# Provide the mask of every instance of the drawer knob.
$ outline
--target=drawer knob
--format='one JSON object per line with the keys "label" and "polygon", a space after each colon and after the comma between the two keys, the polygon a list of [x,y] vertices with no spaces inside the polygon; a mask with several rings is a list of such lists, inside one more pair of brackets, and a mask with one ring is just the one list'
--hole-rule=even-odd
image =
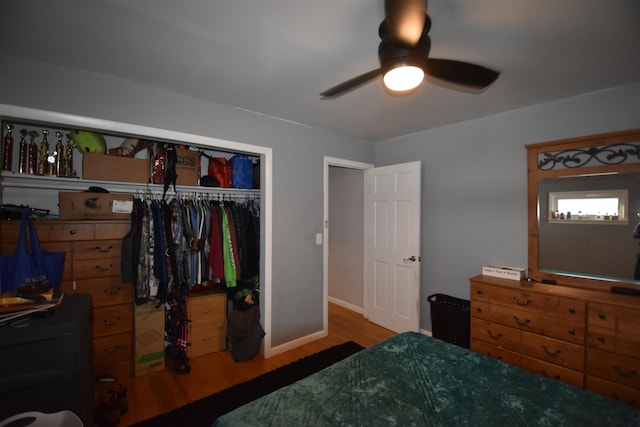
{"label": "drawer knob", "polygon": [[599,312],[598,317],[603,320],[606,319],[606,315],[604,313],[600,313]]}
{"label": "drawer knob", "polygon": [[571,314],[575,314],[576,312],[575,308],[571,307],[570,309],[569,307],[569,311]]}
{"label": "drawer knob", "polygon": [[477,290],[476,294],[481,297],[484,295],[482,290]]}
{"label": "drawer knob", "polygon": [[105,325],[110,326],[116,325],[119,322],[120,318],[121,317],[117,317],[113,320],[106,318],[103,319]]}
{"label": "drawer knob", "polygon": [[561,352],[560,348],[555,351],[551,351],[545,346],[547,345],[542,345],[542,348],[547,355],[553,357],[557,357]]}
{"label": "drawer knob", "polygon": [[514,300],[518,305],[525,306],[530,304],[531,300],[527,299],[520,301],[518,296],[514,296],[513,298]]}
{"label": "drawer knob", "polygon": [[69,234],[74,235],[76,234],[76,230],[75,229],[71,229],[70,231],[69,229]]}
{"label": "drawer knob", "polygon": [[105,348],[103,349],[104,353],[109,354],[111,355],[116,353],[120,350],[121,346],[119,345],[116,346],[110,349]]}
{"label": "drawer knob", "polygon": [[605,342],[605,338],[601,336],[600,336],[597,338],[600,343],[604,343]]}
{"label": "drawer knob", "polygon": [[501,338],[502,334],[500,333],[494,335],[491,330],[487,329],[488,336],[493,339],[497,340]]}
{"label": "drawer knob", "polygon": [[573,335],[571,336],[575,335],[575,330],[571,329],[568,330],[569,335]]}
{"label": "drawer knob", "polygon": [[627,378],[635,378],[637,374],[637,372],[634,368],[629,371],[624,371],[619,368],[616,364],[613,364],[612,367],[618,375]]}
{"label": "drawer knob", "polygon": [[517,324],[522,326],[526,326],[530,323],[530,319],[526,319],[523,321],[522,321],[517,317],[519,316],[513,316],[514,319]]}

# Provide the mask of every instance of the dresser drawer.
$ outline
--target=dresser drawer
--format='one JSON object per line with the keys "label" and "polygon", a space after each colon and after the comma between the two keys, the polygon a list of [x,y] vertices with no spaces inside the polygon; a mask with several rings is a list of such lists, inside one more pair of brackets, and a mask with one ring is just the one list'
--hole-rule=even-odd
{"label": "dresser drawer", "polygon": [[559,340],[560,339],[584,346],[585,342],[586,334],[586,326],[585,322],[578,323],[576,322],[570,322],[560,319],[558,321],[558,332],[556,336]]}
{"label": "dresser drawer", "polygon": [[616,344],[615,331],[612,329],[595,326],[590,325],[588,330],[587,343],[588,347],[590,347],[612,352],[615,352]]}
{"label": "dresser drawer", "polygon": [[[0,234],[3,243],[13,242],[15,244],[18,240],[20,231],[21,219],[15,220],[3,220],[0,224]],[[41,242],[50,240],[50,227],[51,221],[45,221],[33,220],[32,222],[35,226],[38,237]],[[27,231],[27,239],[29,234]]]}
{"label": "dresser drawer", "polygon": [[522,339],[522,352],[530,356],[561,366],[579,371],[584,371],[584,347],[582,346],[551,338],[529,333],[523,332]]}
{"label": "dresser drawer", "polygon": [[119,276],[121,272],[121,259],[118,257],[111,257],[107,258],[76,261],[73,262],[73,277],[77,279]]}
{"label": "dresser drawer", "polygon": [[588,374],[632,387],[640,389],[640,359],[615,354],[591,348],[587,348],[587,366],[586,370]]}
{"label": "dresser drawer", "polygon": [[93,339],[94,361],[94,365],[98,367],[131,360],[132,348],[132,332],[127,332],[125,333],[117,334]]}
{"label": "dresser drawer", "polygon": [[121,252],[122,240],[103,240],[101,241],[97,240],[95,241],[91,241],[73,242],[73,257],[74,261],[79,261],[91,259],[106,259],[121,258]]}
{"label": "dresser drawer", "polygon": [[131,230],[131,225],[130,221],[120,221],[116,222],[107,222],[101,223],[95,227],[95,240],[107,240],[111,239],[122,240],[127,234]]}
{"label": "dresser drawer", "polygon": [[604,328],[615,329],[616,324],[615,307],[610,305],[594,303],[589,303],[587,322],[590,329],[593,326],[602,327]]}
{"label": "dresser drawer", "polygon": [[226,294],[222,293],[193,296],[188,298],[188,315],[192,325],[195,326],[202,324],[208,324],[222,322],[226,319]]}
{"label": "dresser drawer", "polygon": [[89,293],[92,300],[92,304],[94,308],[113,305],[124,304],[133,302],[133,287],[131,283],[122,283],[119,276],[94,279],[83,279],[75,281],[75,292]]}
{"label": "dresser drawer", "polygon": [[543,376],[561,381],[582,388],[584,387],[584,373],[570,369],[551,363],[527,356],[523,355],[521,359],[521,367],[529,371]]}
{"label": "dresser drawer", "polygon": [[490,318],[489,304],[488,300],[476,299],[471,299],[470,304],[470,312],[471,316],[485,319]]}
{"label": "dresser drawer", "polygon": [[190,345],[188,348],[188,357],[197,357],[206,354],[223,350],[225,349],[226,334],[225,333],[224,322],[220,322],[214,324],[198,326],[191,326],[189,332],[189,337]]}
{"label": "dresser drawer", "polygon": [[540,312],[523,310],[515,307],[492,304],[490,306],[490,314],[489,319],[493,320],[497,322],[523,330],[534,332],[550,336],[556,336],[558,327],[557,322],[557,315],[550,315]]}
{"label": "dresser drawer", "polygon": [[93,308],[93,338],[130,331],[131,331],[133,318],[132,311],[132,306],[128,304],[121,305]]}
{"label": "dresser drawer", "polygon": [[95,238],[94,231],[94,227],[93,223],[81,223],[83,222],[69,223],[64,222],[60,223],[52,223],[50,227],[50,240],[57,241],[73,241],[92,240]]}
{"label": "dresser drawer", "polygon": [[521,357],[520,353],[512,351],[472,338],[470,348],[474,351],[485,356],[497,359],[512,365],[519,366]]}
{"label": "dresser drawer", "polygon": [[579,323],[586,324],[587,306],[585,301],[581,300],[577,300],[566,298],[560,298],[558,305],[558,316],[559,320],[565,322]]}
{"label": "dresser drawer", "polygon": [[586,387],[587,389],[596,393],[601,394],[633,406],[640,407],[640,389],[638,389],[589,375],[586,375]]}
{"label": "dresser drawer", "polygon": [[471,322],[471,334],[472,338],[503,348],[519,351],[521,344],[521,331],[513,328],[484,320],[472,317]]}
{"label": "dresser drawer", "polygon": [[558,305],[559,298],[555,296],[529,292],[525,290],[504,288],[473,282],[471,292],[471,298],[479,300],[489,300],[492,304],[496,303],[507,306],[517,307],[521,309],[535,311],[552,315],[557,315]]}

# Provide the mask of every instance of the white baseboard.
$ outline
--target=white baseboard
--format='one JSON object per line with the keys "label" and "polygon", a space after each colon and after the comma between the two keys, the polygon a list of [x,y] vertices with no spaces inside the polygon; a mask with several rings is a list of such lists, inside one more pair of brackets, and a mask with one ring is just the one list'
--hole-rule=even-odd
{"label": "white baseboard", "polygon": [[[272,348],[269,357],[288,351],[303,345],[325,337],[328,335],[328,331],[319,331],[297,339],[288,342]],[[339,305],[358,313],[362,314],[363,310],[362,308],[346,302],[330,297],[328,297],[329,302]],[[424,329],[419,329],[420,333],[428,336],[432,336],[432,332]]]}
{"label": "white baseboard", "polygon": [[360,314],[363,314],[363,308],[341,300],[337,299],[333,297],[329,296],[328,301],[335,304],[343,307]]}
{"label": "white baseboard", "polygon": [[320,331],[288,342],[271,348],[271,351],[268,357],[272,357],[278,354],[291,350],[300,346],[317,340],[326,337],[329,333],[326,331]]}

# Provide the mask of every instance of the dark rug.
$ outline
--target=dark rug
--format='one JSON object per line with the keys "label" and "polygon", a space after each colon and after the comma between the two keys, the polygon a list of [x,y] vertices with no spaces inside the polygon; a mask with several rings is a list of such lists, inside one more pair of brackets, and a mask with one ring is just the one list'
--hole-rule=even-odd
{"label": "dark rug", "polygon": [[216,418],[242,405],[308,376],[329,366],[365,348],[351,340],[342,344],[329,348],[276,369],[256,378],[234,386],[212,395],[179,408],[171,412],[144,421],[135,425],[134,427],[172,427],[178,426],[199,427],[210,427]]}

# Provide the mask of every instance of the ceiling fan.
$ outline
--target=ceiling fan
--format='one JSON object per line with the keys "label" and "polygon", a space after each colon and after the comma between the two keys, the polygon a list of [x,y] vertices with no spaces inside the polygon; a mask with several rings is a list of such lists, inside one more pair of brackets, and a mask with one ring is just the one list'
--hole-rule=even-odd
{"label": "ceiling fan", "polygon": [[425,74],[458,85],[479,89],[487,87],[497,79],[499,72],[474,64],[453,60],[432,58],[428,57],[431,44],[428,34],[431,27],[431,19],[426,13],[426,0],[385,0],[385,18],[379,26],[378,32],[381,40],[378,49],[380,68],[367,72],[337,85],[319,94],[325,98],[336,98],[382,75],[385,89],[391,94],[398,95],[413,93],[424,79]]}

